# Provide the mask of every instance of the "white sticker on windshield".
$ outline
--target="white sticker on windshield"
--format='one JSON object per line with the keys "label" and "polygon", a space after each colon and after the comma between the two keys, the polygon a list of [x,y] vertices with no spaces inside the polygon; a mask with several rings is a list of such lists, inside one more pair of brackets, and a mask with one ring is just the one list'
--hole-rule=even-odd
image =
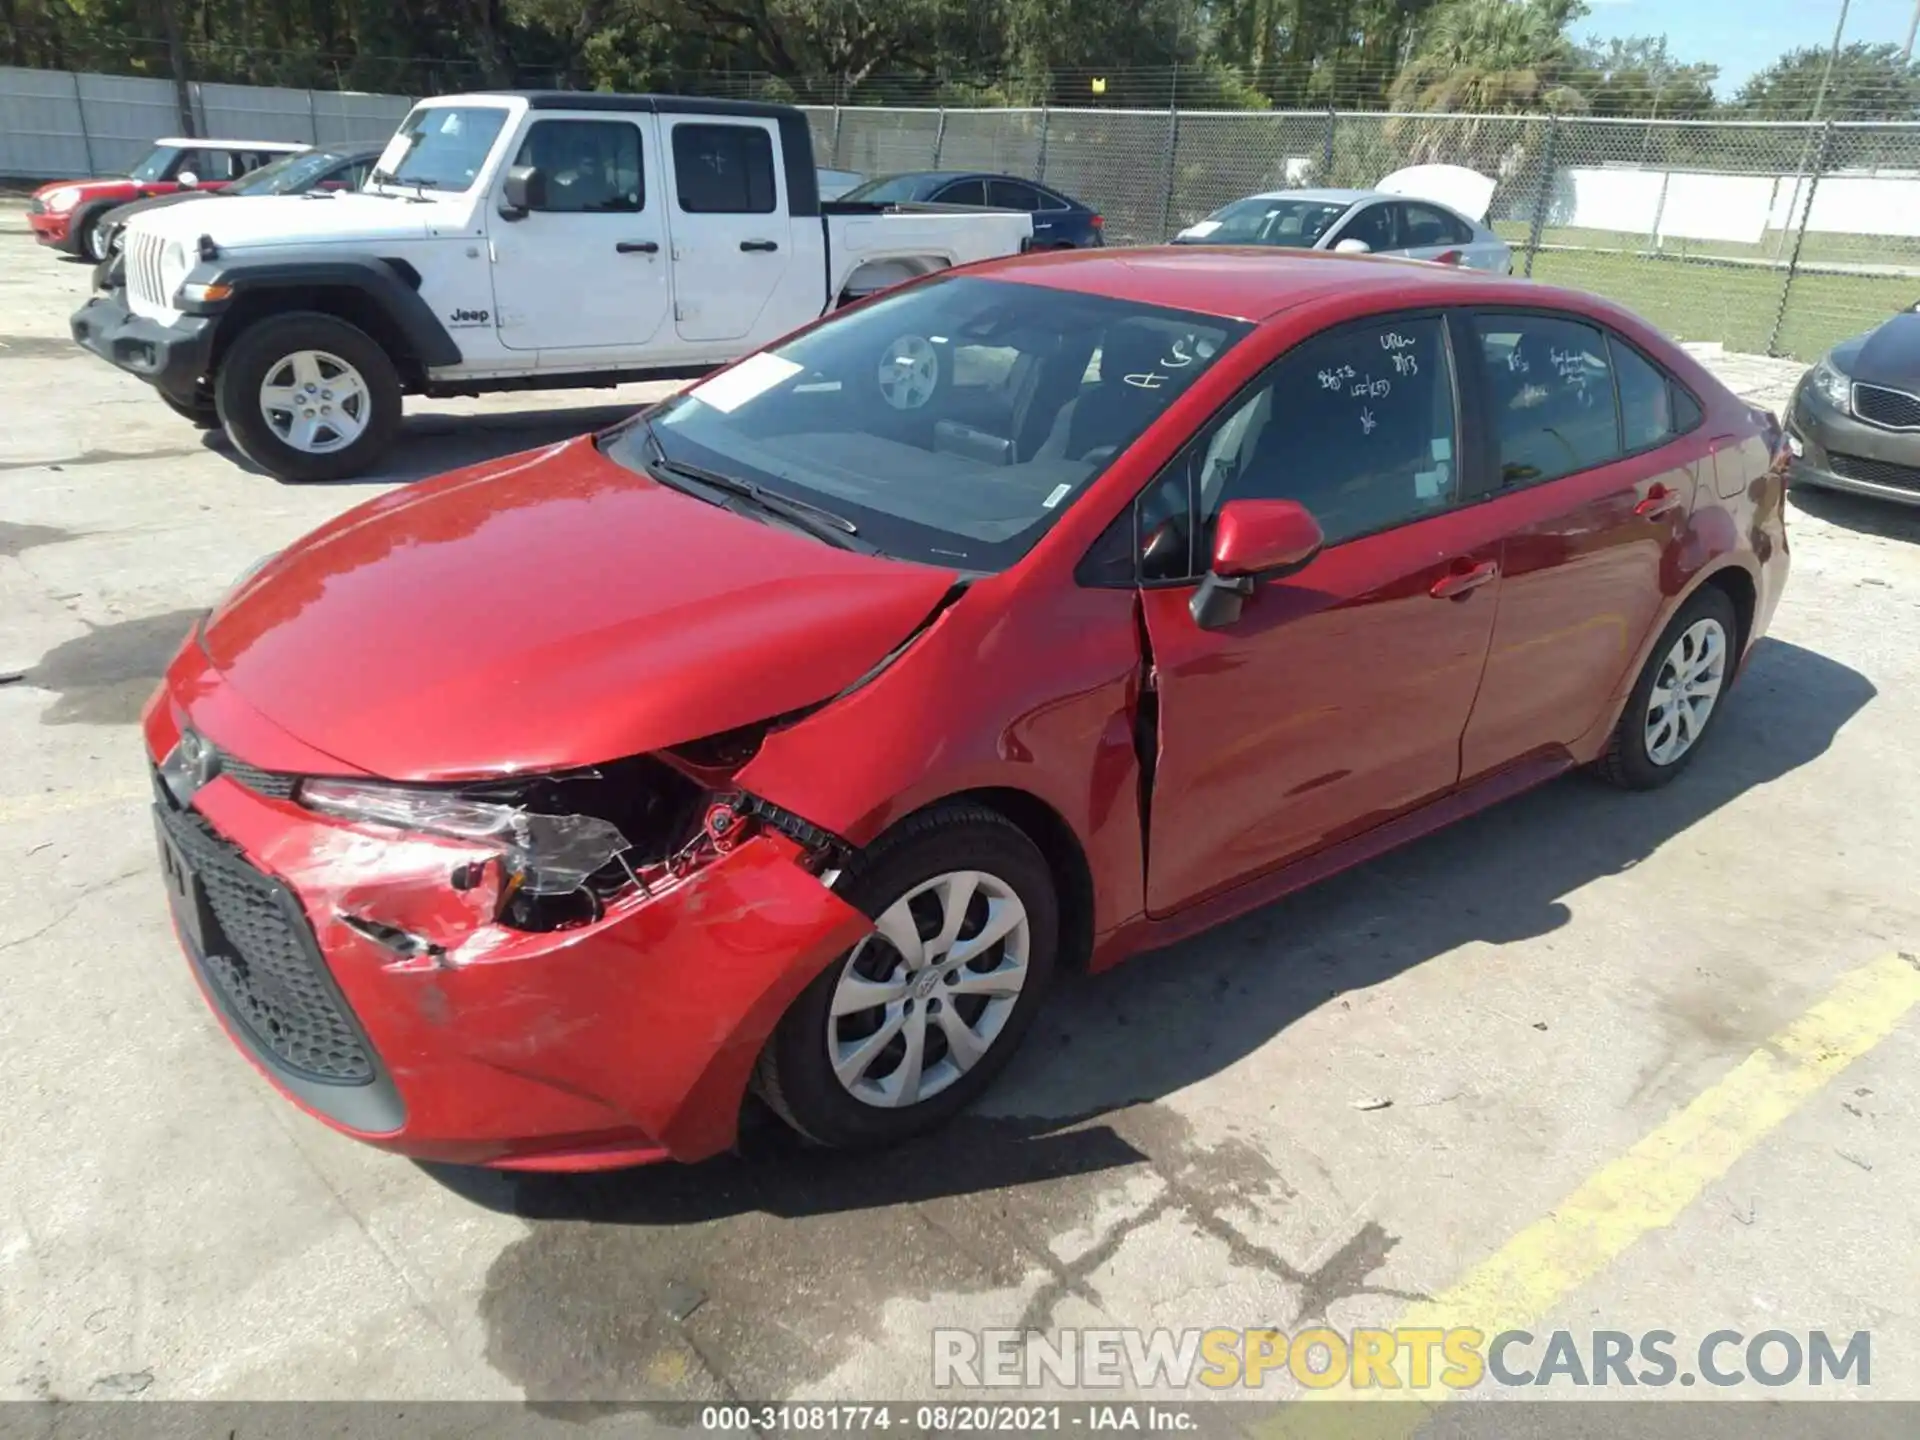
{"label": "white sticker on windshield", "polygon": [[1043,508],[1050,510],[1057,507],[1062,500],[1071,493],[1072,485],[1063,483],[1056,486],[1043,502]]}
{"label": "white sticker on windshield", "polygon": [[1431,442],[1431,448],[1432,458],[1437,461],[1446,461],[1451,459],[1452,443],[1450,438],[1434,438]]}
{"label": "white sticker on windshield", "polygon": [[1221,226],[1222,222],[1213,220],[1204,220],[1189,227],[1184,233],[1189,238],[1203,238],[1217,231]]}
{"label": "white sticker on windshield", "polygon": [[1447,472],[1443,469],[1418,472],[1414,475],[1417,499],[1431,499],[1440,496],[1446,484]]}
{"label": "white sticker on windshield", "polygon": [[750,357],[688,392],[691,397],[722,413],[729,413],[802,371],[803,366],[772,354],[759,354]]}

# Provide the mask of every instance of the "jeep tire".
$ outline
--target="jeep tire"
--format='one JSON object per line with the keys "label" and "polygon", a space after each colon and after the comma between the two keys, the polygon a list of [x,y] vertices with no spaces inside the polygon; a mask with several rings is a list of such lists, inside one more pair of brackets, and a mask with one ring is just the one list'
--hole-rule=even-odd
{"label": "jeep tire", "polygon": [[392,359],[372,336],[342,319],[318,312],[283,312],[255,321],[232,345],[220,365],[213,385],[218,418],[238,451],[252,463],[283,481],[316,482],[352,478],[367,471],[391,445],[402,416],[402,386]]}

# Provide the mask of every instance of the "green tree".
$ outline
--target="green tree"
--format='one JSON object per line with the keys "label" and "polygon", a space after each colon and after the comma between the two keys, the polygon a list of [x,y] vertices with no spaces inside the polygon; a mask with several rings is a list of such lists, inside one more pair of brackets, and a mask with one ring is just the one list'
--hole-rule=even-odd
{"label": "green tree", "polygon": [[1590,115],[1620,117],[1700,118],[1716,108],[1713,86],[1719,67],[1709,64],[1680,62],[1670,54],[1665,36],[1643,36],[1602,41],[1591,40],[1577,50],[1572,83],[1586,101]]}
{"label": "green tree", "polygon": [[1789,51],[1741,87],[1732,106],[1746,118],[1802,120],[1813,117],[1816,98],[1820,103],[1819,118],[1842,120],[1911,120],[1920,117],[1920,63],[1903,59],[1896,45],[1854,42],[1834,54],[1828,75],[1829,50],[1813,46]]}
{"label": "green tree", "polygon": [[1583,0],[1447,0],[1420,26],[1412,55],[1393,82],[1392,97],[1398,108],[1483,114],[1529,111],[1578,111],[1586,109],[1586,99],[1571,85],[1577,56],[1565,30],[1587,12]]}

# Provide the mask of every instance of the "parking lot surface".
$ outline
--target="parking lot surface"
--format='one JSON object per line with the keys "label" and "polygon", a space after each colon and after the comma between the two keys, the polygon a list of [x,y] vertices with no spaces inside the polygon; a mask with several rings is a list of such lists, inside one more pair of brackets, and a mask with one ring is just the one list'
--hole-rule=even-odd
{"label": "parking lot surface", "polygon": [[[275,1096],[220,1033],[173,942],[156,869],[136,714],[189,624],[250,563],[383,487],[604,424],[649,393],[645,388],[416,404],[391,472],[372,482],[299,488],[260,476],[66,336],[89,272],[33,250],[16,208],[0,212],[0,946],[0,1394],[13,1397],[638,1399],[930,1395],[934,1327],[1352,1327],[1492,1315],[1537,1332],[1610,1330],[1872,1332],[1872,1374],[1818,1391],[1920,1399],[1920,1236],[1912,1222],[1920,1180],[1920,1020],[1902,953],[1920,952],[1920,515],[1820,496],[1792,508],[1793,577],[1773,628],[1695,767],[1666,791],[1626,796],[1573,776],[1197,940],[1059,987],[1012,1069],[979,1109],[932,1139],[888,1156],[823,1157],[756,1130],[740,1159],[572,1180],[426,1169],[338,1138]],[[1782,407],[1794,367],[1724,355],[1711,361],[1754,398]],[[499,604],[542,577],[504,573]]]}

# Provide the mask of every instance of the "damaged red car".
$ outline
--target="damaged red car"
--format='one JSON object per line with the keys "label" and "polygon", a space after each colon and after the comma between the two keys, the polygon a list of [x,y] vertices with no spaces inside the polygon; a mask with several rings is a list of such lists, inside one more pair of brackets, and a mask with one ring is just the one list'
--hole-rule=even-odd
{"label": "damaged red car", "polygon": [[353,1136],[415,1156],[519,1168],[599,1168],[724,1151],[751,1093],[815,1142],[843,1147],[894,1140],[936,1124],[975,1097],[1027,1032],[1051,976],[1182,937],[1577,766],[1634,789],[1664,784],[1692,762],[1780,595],[1788,564],[1773,428],[1648,325],[1597,298],[1413,262],[1188,248],[1025,256],[915,283],[833,315],[614,429],[391,492],[329,523],[249,575],[196,627],[145,714],[159,838],[177,931],[205,994],[238,1047],[295,1103]]}

